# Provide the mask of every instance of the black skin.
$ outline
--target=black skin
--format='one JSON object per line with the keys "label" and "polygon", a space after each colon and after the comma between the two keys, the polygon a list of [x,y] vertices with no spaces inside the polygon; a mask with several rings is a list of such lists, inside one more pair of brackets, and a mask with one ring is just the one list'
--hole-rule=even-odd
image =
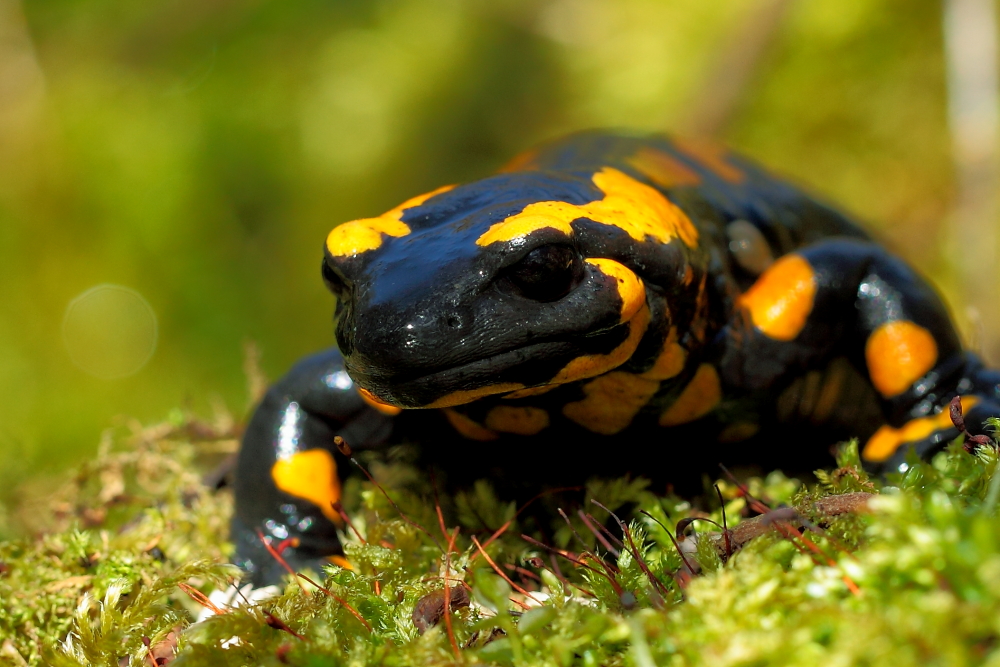
{"label": "black skin", "polygon": [[[736,155],[699,153],[662,137],[595,132],[575,135],[540,148],[506,172],[435,195],[401,214],[409,234],[386,236],[374,250],[334,255],[328,246],[322,275],[337,298],[337,349],[325,350],[300,362],[268,392],[249,423],[236,470],[235,558],[257,584],[276,582],[284,572],[262,548],[256,530],[273,540],[300,539],[282,554],[293,567],[316,567],[341,550],[336,527],[313,503],[277,489],[270,472],[281,452],[326,449],[334,455],[341,477],[355,470],[332,442],[340,434],[356,452],[380,450],[395,442],[422,443],[420,463],[457,488],[484,476],[513,497],[531,497],[543,488],[579,484],[593,476],[641,475],[685,493],[699,490],[703,472],[715,473],[719,462],[806,470],[832,463],[829,444],[851,436],[868,437],[882,423],[895,427],[936,413],[958,394],[979,400],[965,416],[971,432],[981,434],[985,418],[1000,415],[1000,376],[962,348],[943,303],[927,283],[844,216]],[[661,381],[626,425],[612,435],[596,433],[562,414],[565,405],[584,399],[589,378],[573,379],[538,395],[513,400],[497,393],[454,405],[452,409],[482,426],[496,406],[527,406],[544,410],[551,422],[536,435],[499,434],[499,440],[482,443],[462,437],[438,409],[423,409],[446,396],[506,382],[531,387],[549,384],[568,363],[584,355],[606,355],[628,338],[631,324],[619,322],[625,300],[611,280],[585,260],[611,258],[641,278],[650,319],[635,349],[614,371],[637,375],[650,370],[672,326],[687,356],[679,374]],[[582,206],[605,197],[592,175],[609,166],[657,190],[685,213],[698,231],[698,242],[635,240],[624,229],[583,217],[572,220],[571,231],[542,227],[516,240],[476,244],[488,229],[536,202],[562,202]],[[733,248],[733,221],[756,236],[765,253],[777,258],[793,251],[813,268],[816,290],[805,324],[792,340],[777,340],[757,329],[737,300],[764,271]],[[881,324],[907,319],[929,332],[938,346],[934,367],[901,394],[885,397],[871,389],[864,352],[867,339]],[[664,429],[657,421],[705,363],[720,377],[721,401],[702,417]],[[958,434],[945,426],[922,440],[905,443],[886,459],[865,463],[874,473],[898,469],[911,449],[929,457]],[[850,376],[837,397],[837,408],[816,419],[816,381],[838,363]],[[383,403],[409,409],[392,418],[361,398],[360,387]],[[760,429],[734,445],[727,428],[749,422]],[[650,165],[650,155],[665,156],[670,170]]]}

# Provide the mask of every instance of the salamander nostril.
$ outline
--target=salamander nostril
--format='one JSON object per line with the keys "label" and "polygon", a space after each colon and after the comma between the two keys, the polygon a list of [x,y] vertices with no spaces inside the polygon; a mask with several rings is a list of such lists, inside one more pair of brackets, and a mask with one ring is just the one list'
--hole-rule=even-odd
{"label": "salamander nostril", "polygon": [[451,316],[447,318],[447,325],[452,328],[459,328],[462,324],[461,319],[455,316]]}

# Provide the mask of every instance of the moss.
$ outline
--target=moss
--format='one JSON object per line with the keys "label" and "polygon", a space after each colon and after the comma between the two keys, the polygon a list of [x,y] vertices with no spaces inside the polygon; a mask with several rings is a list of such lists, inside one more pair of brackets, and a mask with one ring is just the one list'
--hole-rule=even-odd
{"label": "moss", "polygon": [[[314,578],[321,588],[289,581],[279,597],[193,622],[201,606],[193,599],[236,580],[237,572],[225,563],[230,548],[222,539],[231,509],[229,494],[209,492],[198,475],[232,445],[230,435],[178,421],[109,438],[97,459],[85,465],[52,501],[30,505],[38,535],[0,543],[0,665],[141,665],[176,650],[173,665],[539,665],[650,665],[1000,664],[1000,521],[996,518],[1000,491],[996,451],[987,447],[972,456],[956,444],[930,462],[913,461],[907,471],[886,481],[869,480],[858,466],[856,445],[844,447],[838,470],[817,473],[818,483],[807,485],[777,473],[746,483],[718,482],[729,527],[751,513],[749,496],[799,507],[802,515],[774,514],[806,528],[802,537],[772,529],[729,555],[715,525],[724,523],[719,502],[699,508],[679,498],[655,498],[641,483],[625,480],[590,484],[585,494],[612,509],[634,506],[623,545],[606,533],[602,544],[579,516],[552,533],[547,547],[521,539],[514,507],[497,498],[486,481],[444,504],[455,509],[448,538],[441,535],[432,503],[407,490],[389,490],[398,506],[427,532],[402,519],[380,491],[366,483],[353,490],[355,524],[367,540],[344,536],[352,570],[331,566]],[[450,624],[440,622],[421,635],[412,621],[415,608],[444,585],[445,574],[450,588],[469,587],[473,599],[455,595]],[[877,491],[868,512],[829,517],[814,513],[815,501],[829,494]],[[503,579],[471,539],[484,543],[483,518],[497,526],[511,520],[510,528],[484,548]],[[687,526],[683,560],[672,540],[673,522],[690,515],[707,519]],[[615,524],[593,504],[594,521]],[[413,471],[389,472],[384,478],[412,478]],[[451,538],[456,546],[446,557],[442,550]],[[24,507],[10,511],[24,520]]]}

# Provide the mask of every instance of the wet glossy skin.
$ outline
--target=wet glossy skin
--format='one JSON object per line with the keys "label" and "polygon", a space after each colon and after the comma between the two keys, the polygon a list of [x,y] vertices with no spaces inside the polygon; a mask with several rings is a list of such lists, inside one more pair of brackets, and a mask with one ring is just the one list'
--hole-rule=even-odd
{"label": "wet glossy skin", "polygon": [[[939,408],[960,393],[973,425],[1000,412],[1000,376],[963,351],[939,297],[908,267],[874,243],[848,219],[735,155],[656,137],[587,133],[553,143],[519,158],[499,175],[415,197],[383,215],[336,226],[326,241],[323,275],[337,299],[337,347],[302,362],[271,390],[249,424],[237,472],[237,516],[233,525],[241,562],[261,582],[276,577],[252,533],[258,526],[273,538],[299,537],[302,543],[285,554],[298,564],[338,553],[336,501],[346,464],[332,447],[333,434],[341,434],[359,451],[403,440],[422,442],[424,464],[444,470],[453,486],[486,475],[515,491],[629,472],[691,488],[720,460],[791,466],[823,465],[829,441],[853,435],[866,437],[863,456],[874,469],[898,466],[910,447],[928,455],[956,434]],[[807,436],[803,424],[822,434]]]}

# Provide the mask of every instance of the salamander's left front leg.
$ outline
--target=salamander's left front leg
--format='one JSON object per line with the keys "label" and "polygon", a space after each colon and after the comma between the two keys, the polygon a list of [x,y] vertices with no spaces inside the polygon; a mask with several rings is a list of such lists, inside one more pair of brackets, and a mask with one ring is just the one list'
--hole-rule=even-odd
{"label": "salamander's left front leg", "polygon": [[982,433],[984,419],[1000,415],[1000,373],[984,367],[976,356],[963,350],[943,303],[930,286],[903,262],[873,243],[849,239],[830,239],[779,258],[738,301],[736,318],[727,329],[729,340],[721,366],[723,381],[751,390],[782,385],[807,371],[821,366],[838,356],[847,356],[870,381],[879,398],[886,424],[863,445],[862,458],[875,470],[898,468],[910,448],[927,457],[958,435],[948,416],[947,403],[960,394],[971,433]]}
{"label": "salamander's left front leg", "polygon": [[234,485],[236,506],[230,533],[237,549],[233,560],[247,572],[255,585],[278,583],[285,571],[267,550],[261,538],[283,548],[283,557],[294,569],[318,568],[343,553],[337,532],[341,517],[333,505],[340,500],[344,459],[336,449],[334,438],[340,434],[355,450],[374,449],[388,438],[394,425],[388,410],[367,403],[344,369],[344,359],[338,350],[330,349],[303,359],[267,392],[248,424],[239,454]]}

